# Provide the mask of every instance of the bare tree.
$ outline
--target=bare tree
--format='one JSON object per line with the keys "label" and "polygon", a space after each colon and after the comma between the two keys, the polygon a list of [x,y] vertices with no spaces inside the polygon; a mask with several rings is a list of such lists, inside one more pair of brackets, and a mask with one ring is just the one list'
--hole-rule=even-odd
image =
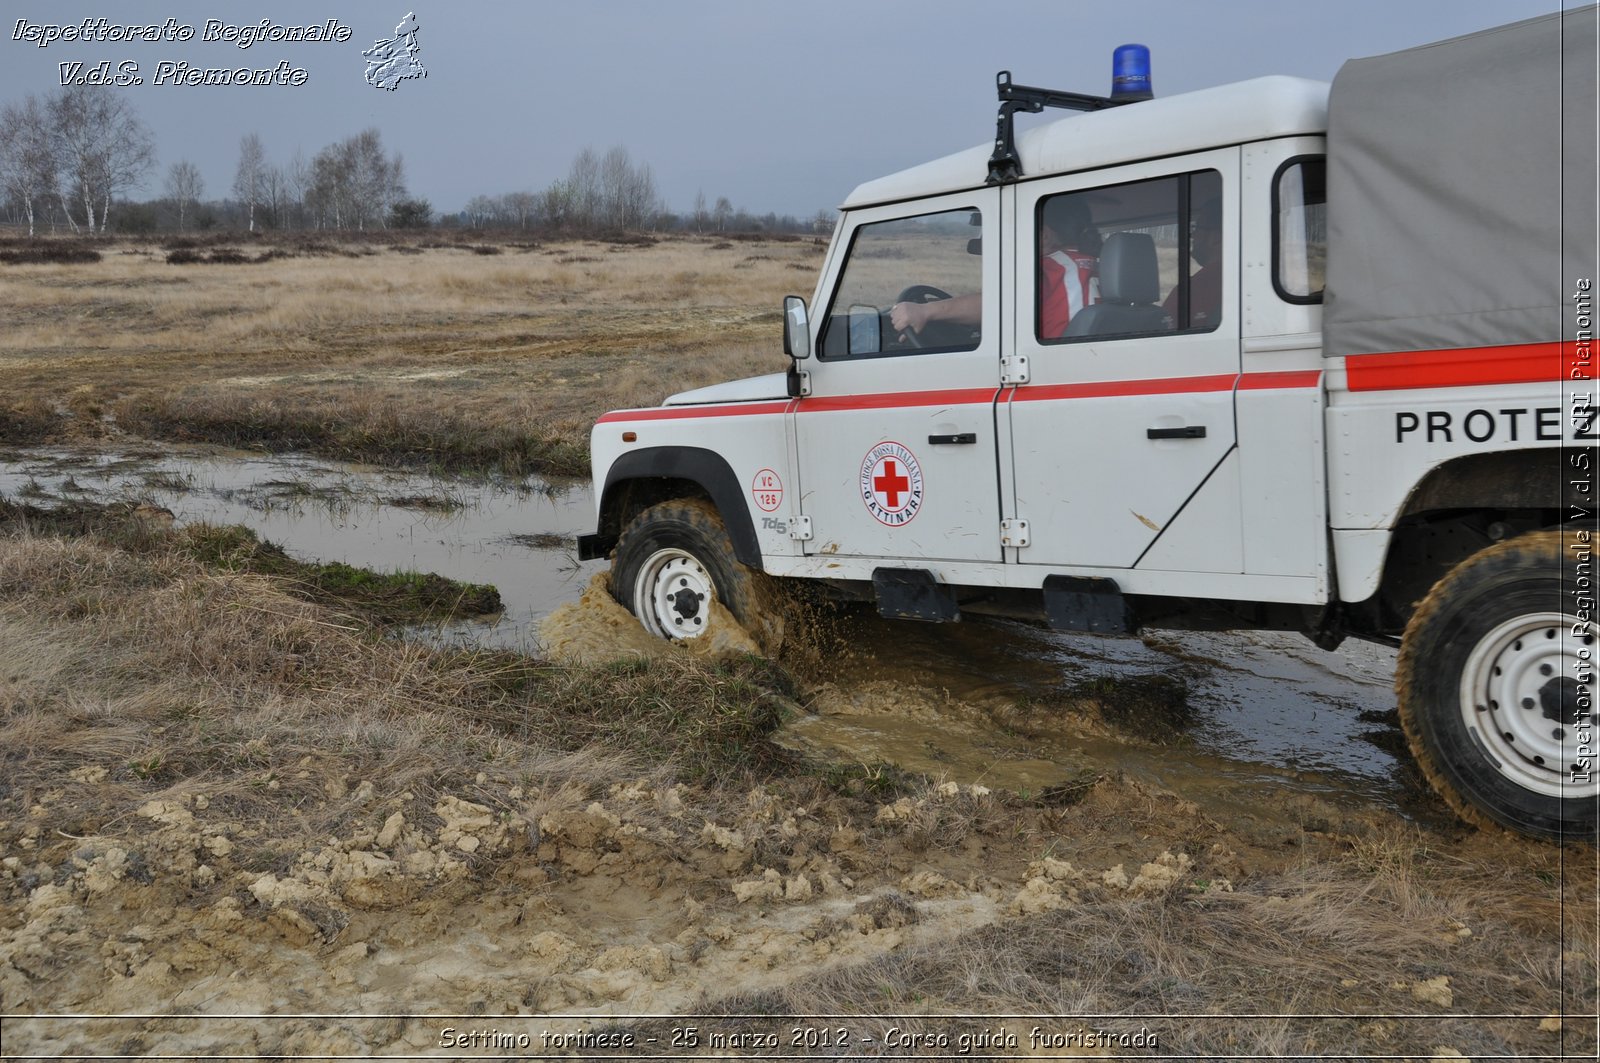
{"label": "bare tree", "polygon": [[519,229],[526,229],[538,210],[539,200],[534,194],[524,191],[507,193],[502,199],[508,223],[514,222]]}
{"label": "bare tree", "polygon": [[281,229],[286,228],[286,218],[289,202],[288,188],[289,184],[286,172],[281,166],[268,166],[263,182],[264,200],[270,211],[271,222],[274,228]]}
{"label": "bare tree", "polygon": [[183,231],[188,206],[197,202],[203,194],[204,188],[203,180],[197,167],[187,160],[180,160],[169,167],[166,182],[167,195],[176,203],[179,215],[179,230]]}
{"label": "bare tree", "polygon": [[304,224],[304,208],[305,200],[311,181],[311,170],[304,157],[302,150],[298,146],[285,173],[288,202],[299,224]]}
{"label": "bare tree", "polygon": [[57,168],[47,109],[36,97],[30,95],[20,104],[7,104],[0,112],[0,190],[7,198],[21,202],[27,217],[30,237],[35,234],[36,205],[56,194]]}
{"label": "bare tree", "polygon": [[99,206],[99,230],[104,231],[114,195],[138,183],[154,159],[152,137],[126,99],[107,86],[74,86],[66,88],[47,105],[58,169],[65,180],[58,196],[71,224],[77,228],[68,199],[69,193],[83,208],[86,228],[95,232],[96,210]]}
{"label": "bare tree", "polygon": [[569,226],[572,222],[574,198],[570,181],[558,180],[538,196],[538,214],[543,224],[559,229]]}
{"label": "bare tree", "polygon": [[606,228],[624,229],[629,223],[627,190],[632,170],[628,152],[622,146],[615,146],[606,152],[599,164],[600,208],[597,223]]}
{"label": "bare tree", "polygon": [[484,227],[490,223],[497,212],[498,208],[491,198],[483,195],[477,195],[469,199],[463,210],[464,219],[470,228],[479,229]]}
{"label": "bare tree", "polygon": [[265,199],[265,186],[268,168],[264,149],[258,134],[250,133],[241,139],[239,160],[233,185],[233,194],[248,210],[248,227],[251,232],[255,230],[255,206]]}
{"label": "bare tree", "polygon": [[717,200],[713,212],[713,221],[718,232],[723,231],[735,212],[727,196],[720,196]]}
{"label": "bare tree", "polygon": [[587,229],[595,226],[599,222],[601,196],[600,185],[600,162],[592,148],[584,147],[573,161],[567,181],[571,198],[571,216],[579,228]]}
{"label": "bare tree", "polygon": [[307,205],[321,227],[364,229],[370,223],[383,225],[393,204],[407,198],[402,157],[397,154],[391,158],[385,156],[379,130],[369,129],[358,135],[325,148],[313,159],[306,197]]}
{"label": "bare tree", "polygon": [[702,188],[697,191],[693,209],[693,221],[697,232],[703,232],[709,217],[705,195]]}
{"label": "bare tree", "polygon": [[648,164],[640,163],[628,173],[624,191],[624,212],[626,223],[638,226],[653,225],[661,203],[656,189],[652,171]]}

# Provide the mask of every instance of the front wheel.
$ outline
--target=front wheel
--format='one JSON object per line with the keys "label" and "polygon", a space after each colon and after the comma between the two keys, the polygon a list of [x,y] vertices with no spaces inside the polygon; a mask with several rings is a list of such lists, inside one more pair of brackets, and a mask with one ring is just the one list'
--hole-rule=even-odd
{"label": "front wheel", "polygon": [[744,629],[765,634],[769,626],[760,612],[759,575],[736,561],[731,540],[714,506],[697,498],[665,501],[643,511],[629,524],[618,541],[611,576],[611,593],[655,636],[671,640],[687,640],[704,636],[715,624],[713,605],[720,604]]}
{"label": "front wheel", "polygon": [[1595,629],[1593,621],[1592,535],[1579,532],[1544,532],[1525,535],[1481,551],[1450,571],[1419,605],[1406,630],[1396,680],[1400,716],[1412,753],[1432,785],[1461,816],[1479,825],[1495,824],[1526,834],[1556,840],[1594,840],[1600,803],[1600,777],[1595,760]]}

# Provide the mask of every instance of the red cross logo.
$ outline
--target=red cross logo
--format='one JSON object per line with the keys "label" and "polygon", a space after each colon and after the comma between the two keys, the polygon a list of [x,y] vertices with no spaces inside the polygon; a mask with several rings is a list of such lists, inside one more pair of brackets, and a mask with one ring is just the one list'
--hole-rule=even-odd
{"label": "red cross logo", "polygon": [[924,488],[922,471],[915,455],[907,448],[897,442],[887,441],[873,447],[865,457],[860,467],[859,489],[861,499],[876,520],[890,527],[901,527],[913,520],[921,508]]}
{"label": "red cross logo", "polygon": [[873,479],[874,490],[886,495],[886,508],[893,510],[901,508],[900,494],[910,490],[910,480],[905,476],[897,473],[895,460],[888,459],[883,462],[883,472]]}

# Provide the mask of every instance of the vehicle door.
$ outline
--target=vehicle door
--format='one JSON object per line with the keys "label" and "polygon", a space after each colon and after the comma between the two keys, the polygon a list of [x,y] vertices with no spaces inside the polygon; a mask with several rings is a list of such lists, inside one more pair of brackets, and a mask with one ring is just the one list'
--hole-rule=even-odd
{"label": "vehicle door", "polygon": [[[839,237],[848,249],[825,296],[809,395],[797,402],[794,414],[802,511],[813,523],[807,553],[923,560],[1000,560],[996,412],[1000,367],[999,198],[995,189],[980,190],[850,213]],[[921,330],[895,328],[891,309],[900,302],[937,307],[946,320],[928,322]]]}
{"label": "vehicle door", "polygon": [[1025,183],[1018,188],[1013,257],[1017,281],[1016,352],[1027,364],[1027,379],[1003,398],[1000,417],[1012,445],[1006,516],[1028,522],[1028,545],[1007,558],[1025,564],[1125,568],[1137,565],[1186,512],[1198,527],[1176,551],[1163,542],[1158,566],[1197,571],[1240,571],[1241,541],[1233,405],[1239,370],[1238,148]]}

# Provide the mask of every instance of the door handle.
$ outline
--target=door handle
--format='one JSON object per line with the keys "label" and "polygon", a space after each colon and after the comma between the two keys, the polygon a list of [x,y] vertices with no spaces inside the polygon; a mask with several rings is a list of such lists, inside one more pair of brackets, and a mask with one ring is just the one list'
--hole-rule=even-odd
{"label": "door handle", "polygon": [[1147,428],[1147,439],[1155,439],[1205,438],[1207,434],[1206,426],[1202,425],[1165,428]]}
{"label": "door handle", "polygon": [[928,442],[933,445],[956,444],[976,444],[976,433],[969,433],[933,435],[928,436]]}

